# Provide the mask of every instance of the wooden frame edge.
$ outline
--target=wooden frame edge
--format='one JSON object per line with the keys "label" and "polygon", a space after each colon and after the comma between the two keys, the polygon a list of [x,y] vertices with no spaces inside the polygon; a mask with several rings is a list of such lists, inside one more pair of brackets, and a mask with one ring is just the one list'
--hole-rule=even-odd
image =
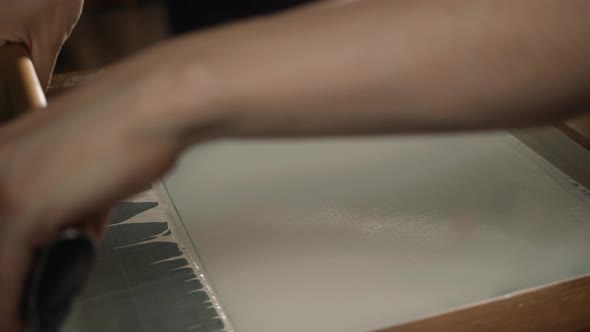
{"label": "wooden frame edge", "polygon": [[472,331],[483,332],[491,331],[500,332],[553,332],[557,331],[566,332],[575,332],[590,331],[590,275],[520,292],[454,311],[392,327],[383,329],[376,332],[415,332],[419,331],[462,332]]}

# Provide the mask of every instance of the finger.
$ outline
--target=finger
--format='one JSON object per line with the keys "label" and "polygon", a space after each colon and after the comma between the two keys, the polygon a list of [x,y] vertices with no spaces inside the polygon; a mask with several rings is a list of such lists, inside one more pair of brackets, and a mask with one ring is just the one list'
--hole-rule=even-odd
{"label": "finger", "polygon": [[31,58],[35,66],[39,81],[43,89],[48,89],[51,78],[55,65],[57,58],[57,53],[55,56],[53,51],[47,51],[52,48],[42,46],[40,42],[34,42],[31,51]]}
{"label": "finger", "polygon": [[93,236],[96,241],[101,241],[104,237],[106,230],[107,226],[110,222],[112,214],[112,210],[108,209],[100,212],[96,214],[90,218],[85,222],[85,227],[88,232]]}
{"label": "finger", "polygon": [[[21,316],[21,304],[24,287],[30,267],[32,254],[32,249],[39,245],[40,241],[44,241],[49,236],[43,236],[36,231],[28,232],[26,227],[19,227],[6,221],[0,225],[0,295],[0,331],[15,332],[22,332],[24,328]],[[105,209],[81,219],[77,226],[88,233],[94,241],[99,242],[104,236],[105,230],[111,215],[110,209]]]}
{"label": "finger", "polygon": [[84,2],[83,0],[53,0],[47,2],[42,14],[34,23],[32,28],[33,34],[31,41],[30,50],[32,59],[36,66],[40,82],[43,87],[47,89],[59,54],[63,45],[71,33],[78,21],[81,14]]}
{"label": "finger", "polygon": [[106,228],[110,221],[111,217],[111,209],[104,209],[97,212],[92,213],[88,214],[84,217],[78,218],[76,222],[65,226],[76,228],[87,233],[92,239],[98,243],[103,239],[106,229]]}
{"label": "finger", "polygon": [[[0,238],[0,294],[2,294],[0,301],[0,331],[21,332],[24,328],[20,313],[21,299],[28,270],[31,259],[31,243],[23,233],[21,234],[10,231],[5,227],[0,227],[2,231]],[[12,231],[16,228],[12,227]]]}

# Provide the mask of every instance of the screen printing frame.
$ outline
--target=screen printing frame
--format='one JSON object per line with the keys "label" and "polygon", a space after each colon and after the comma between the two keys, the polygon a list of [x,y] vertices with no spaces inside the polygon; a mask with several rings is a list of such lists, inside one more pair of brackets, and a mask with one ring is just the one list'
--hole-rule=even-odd
{"label": "screen printing frame", "polygon": [[[450,331],[458,332],[467,331],[514,331],[529,332],[556,331],[573,332],[590,331],[590,274],[572,279],[558,281],[554,283],[510,294],[440,314],[381,330],[378,332]],[[590,154],[587,150],[590,146],[590,117],[583,117],[552,128],[533,129],[524,131],[510,132],[516,137],[575,180],[590,189]],[[97,70],[56,75],[53,80],[48,92],[48,98],[54,97],[67,90],[93,80],[98,74]]]}

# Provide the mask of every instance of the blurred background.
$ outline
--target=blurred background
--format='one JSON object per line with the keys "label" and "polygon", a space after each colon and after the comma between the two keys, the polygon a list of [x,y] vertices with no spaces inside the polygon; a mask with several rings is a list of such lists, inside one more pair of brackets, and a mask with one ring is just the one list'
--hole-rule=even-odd
{"label": "blurred background", "polygon": [[64,47],[56,68],[56,73],[97,69],[163,40],[185,33],[249,17],[277,12],[310,1],[310,0],[122,0],[86,0],[86,6],[78,26]]}

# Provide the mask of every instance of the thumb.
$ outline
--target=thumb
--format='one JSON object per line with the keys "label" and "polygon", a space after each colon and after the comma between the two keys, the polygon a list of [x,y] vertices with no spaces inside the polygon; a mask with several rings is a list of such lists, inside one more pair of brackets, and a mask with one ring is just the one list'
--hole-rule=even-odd
{"label": "thumb", "polygon": [[108,225],[111,219],[111,209],[105,209],[100,211],[89,214],[78,222],[73,225],[74,227],[84,231],[92,237],[95,242],[98,243],[103,239],[107,225]]}
{"label": "thumb", "polygon": [[81,14],[84,2],[83,0],[53,0],[48,2],[44,9],[43,16],[32,22],[31,31],[31,36],[29,48],[33,62],[37,70],[40,82],[44,88],[48,87],[55,64],[62,47],[76,25]]}
{"label": "thumb", "polygon": [[[22,297],[27,277],[30,272],[34,248],[49,234],[43,234],[14,223],[6,222],[0,226],[0,331],[15,332],[21,332],[25,330],[21,315]],[[80,222],[70,225],[85,231],[98,243],[102,238],[107,224],[110,219],[110,210],[105,210],[90,214]]]}

